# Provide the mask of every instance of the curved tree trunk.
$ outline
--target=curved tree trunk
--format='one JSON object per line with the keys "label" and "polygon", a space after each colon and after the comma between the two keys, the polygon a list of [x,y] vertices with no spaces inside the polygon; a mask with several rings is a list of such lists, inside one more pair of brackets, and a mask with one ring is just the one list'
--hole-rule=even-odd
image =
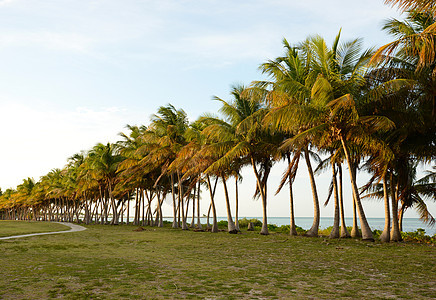
{"label": "curved tree trunk", "polygon": [[174,174],[172,173],[170,177],[171,181],[171,189],[173,204],[173,219],[172,228],[178,228],[177,213],[177,209],[175,193],[174,184]]}
{"label": "curved tree trunk", "polygon": [[390,210],[388,192],[387,176],[385,173],[383,176],[383,192],[384,196],[385,216],[385,224],[384,229],[381,235],[380,236],[380,240],[383,242],[389,242],[390,240]]}
{"label": "curved tree trunk", "polygon": [[129,212],[130,214],[130,191],[128,192],[127,207],[126,206],[127,214],[126,219],[126,223],[128,226],[130,222],[129,218],[130,218]]}
{"label": "curved tree trunk", "polygon": [[332,167],[332,173],[334,200],[334,222],[332,230],[329,236],[329,238],[339,238],[339,218],[340,220],[339,213],[339,200],[336,174],[335,163],[331,163]]}
{"label": "curved tree trunk", "polygon": [[215,233],[218,232],[217,218],[216,214],[216,210],[214,200],[214,196],[216,189],[218,178],[215,179],[215,182],[213,190],[212,188],[209,175],[206,176],[210,194],[211,201],[211,205],[213,216],[213,224],[211,230],[211,232]]}
{"label": "curved tree trunk", "polygon": [[202,228],[200,216],[200,192],[201,184],[200,177],[198,182],[197,199],[197,228],[201,230]]}
{"label": "curved tree trunk", "polygon": [[256,178],[258,188],[261,196],[262,202],[262,213],[263,211],[262,227],[260,233],[260,234],[264,235],[268,235],[269,234],[267,220],[267,202],[265,190],[266,190],[266,180],[264,184],[263,184],[259,174],[256,167],[255,162],[253,157],[251,157],[251,162]]}
{"label": "curved tree trunk", "polygon": [[178,180],[179,196],[179,200],[181,204],[180,209],[182,216],[182,230],[188,230],[188,227],[186,221],[186,217],[184,210],[184,200],[183,198],[184,192],[181,177],[179,171],[178,174]]}
{"label": "curved tree trunk", "polygon": [[[357,213],[357,208],[356,201],[354,195],[354,193],[352,193],[353,209],[353,224],[351,232],[351,237],[354,238],[360,238],[361,236],[358,226],[357,218],[358,220]],[[354,178],[356,178],[357,169],[355,165],[353,165],[353,168],[351,172],[354,174]]]}
{"label": "curved tree trunk", "polygon": [[221,177],[223,184],[225,196],[227,213],[228,225],[228,232],[232,234],[238,232],[236,229],[234,222],[232,218],[230,206],[228,191],[225,177],[222,175]]}
{"label": "curved tree trunk", "polygon": [[239,201],[238,184],[238,175],[236,175],[235,178],[235,203],[236,207],[235,214],[235,226],[237,231],[240,231],[239,224],[238,216],[239,208]]}
{"label": "curved tree trunk", "polygon": [[341,233],[340,237],[343,238],[349,238],[351,237],[346,226],[343,199],[343,189],[342,182],[343,184],[342,175],[342,168],[341,163],[338,163],[338,178],[339,184],[338,182],[339,192],[339,198],[341,222]]}
{"label": "curved tree trunk", "polygon": [[210,202],[207,215],[207,223],[206,228],[209,229],[211,228],[210,223],[210,213],[212,208],[212,204]]}
{"label": "curved tree trunk", "polygon": [[196,191],[196,186],[195,184],[193,189],[194,191],[192,201],[192,217],[191,221],[190,228],[195,228],[195,212],[196,193],[197,189]]}
{"label": "curved tree trunk", "polygon": [[403,232],[403,219],[406,208],[404,205],[404,203],[402,203],[402,205],[399,211],[398,217],[399,219],[399,229],[400,233]]}
{"label": "curved tree trunk", "polygon": [[350,173],[352,188],[359,217],[361,225],[362,235],[362,239],[365,240],[374,241],[373,235],[368,223],[361,203],[359,194],[356,181],[356,176],[353,174],[352,169],[352,164],[348,149],[345,142],[344,138],[341,136],[341,141],[348,164],[349,169]]}
{"label": "curved tree trunk", "polygon": [[[296,230],[295,219],[294,207],[293,194],[292,183],[293,185],[293,179],[291,174],[289,174],[289,179],[288,177],[289,183],[289,187],[290,207],[290,234],[291,236],[295,236],[298,234]],[[291,164],[290,155],[288,152],[286,155],[288,163],[288,167]]]}
{"label": "curved tree trunk", "polygon": [[353,205],[353,224],[351,232],[351,237],[354,238],[360,238],[361,236],[358,226],[357,217],[357,210],[356,201],[354,195],[352,195]]}
{"label": "curved tree trunk", "polygon": [[304,151],[304,155],[308,170],[311,186],[313,198],[314,210],[314,220],[312,226],[309,230],[305,235],[307,236],[316,237],[318,236],[319,225],[320,219],[320,214],[319,201],[316,186],[313,170],[311,164],[307,147]]}
{"label": "curved tree trunk", "polygon": [[398,212],[398,202],[396,189],[394,181],[394,177],[392,173],[391,173],[390,177],[391,189],[392,213],[392,227],[391,231],[390,236],[391,241],[396,241],[394,242],[401,241],[402,239],[401,234],[399,229]]}
{"label": "curved tree trunk", "polygon": [[155,218],[158,219],[157,226],[159,227],[163,227],[163,216],[161,204],[161,198],[160,200],[161,195],[161,191],[160,193],[157,189],[156,191],[157,199],[158,204],[157,202],[158,208],[157,206],[158,212],[157,210],[158,216]]}

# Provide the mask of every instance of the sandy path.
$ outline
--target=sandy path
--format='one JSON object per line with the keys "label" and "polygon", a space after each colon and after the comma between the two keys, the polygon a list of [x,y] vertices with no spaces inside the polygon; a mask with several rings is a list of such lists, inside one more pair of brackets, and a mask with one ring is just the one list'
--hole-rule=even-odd
{"label": "sandy path", "polygon": [[71,228],[70,230],[53,232],[37,233],[29,234],[19,235],[4,237],[0,237],[0,241],[1,240],[26,237],[43,235],[56,234],[65,233],[76,232],[86,230],[86,228],[82,226],[67,222],[55,222],[53,223],[58,223],[64,225],[65,225]]}

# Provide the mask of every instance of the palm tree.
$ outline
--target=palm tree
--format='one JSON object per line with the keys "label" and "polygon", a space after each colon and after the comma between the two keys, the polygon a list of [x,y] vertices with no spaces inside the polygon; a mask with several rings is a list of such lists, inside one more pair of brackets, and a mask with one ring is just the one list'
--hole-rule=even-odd
{"label": "palm tree", "polygon": [[[182,213],[182,228],[187,230],[186,219],[184,215],[183,190],[182,174],[173,171],[169,172],[169,167],[182,147],[186,144],[185,134],[188,124],[187,114],[182,110],[178,110],[170,104],[159,107],[157,114],[152,116],[152,122],[143,136],[144,141],[144,145],[137,150],[140,152],[145,152],[146,156],[142,159],[140,163],[144,168],[151,169],[159,168],[161,171],[161,176],[155,181],[156,186],[163,176],[169,176],[171,181],[171,190],[173,202],[173,210],[174,216],[172,228],[178,228],[177,216],[177,212]],[[178,184],[178,205],[176,205],[175,176],[177,174]]]}
{"label": "palm tree", "polygon": [[[118,166],[123,159],[123,157],[117,153],[116,145],[108,143],[106,145],[99,143],[94,146],[88,155],[88,162],[91,173],[95,179],[99,181],[100,188],[102,193],[102,199],[109,200],[112,208],[112,213],[113,215],[111,223],[115,225],[119,224],[118,204],[116,202],[113,193],[118,173]],[[107,207],[106,203],[105,207]]]}
{"label": "palm tree", "polygon": [[383,136],[393,156],[390,160],[378,163],[378,165],[385,165],[389,173],[388,177],[392,209],[392,224],[390,240],[395,241],[401,240],[399,217],[398,206],[399,202],[405,203],[403,199],[409,199],[407,204],[411,205],[411,193],[402,191],[411,191],[411,176],[414,172],[412,166],[419,162],[428,162],[435,158],[436,124],[435,104],[436,94],[434,59],[425,57],[434,45],[434,32],[430,34],[433,46],[429,45],[428,34],[434,27],[435,21],[435,16],[428,12],[409,12],[405,21],[400,21],[393,19],[386,22],[383,29],[400,39],[393,43],[394,49],[386,47],[378,51],[377,55],[373,57],[372,62],[382,61],[371,74],[370,80],[373,85],[378,85],[388,82],[405,82],[392,92],[377,99],[370,109],[378,114],[386,116],[394,122],[396,127]]}
{"label": "palm tree", "polygon": [[399,9],[403,12],[412,10],[427,13],[434,15],[436,14],[436,6],[433,0],[385,0],[384,3],[393,6],[398,6]]}
{"label": "palm tree", "polygon": [[[424,91],[421,101],[427,101],[432,113],[433,121],[436,116],[436,68],[436,24],[435,5],[433,4],[429,7],[417,7],[423,4],[416,1],[410,1],[415,9],[420,9],[408,11],[407,16],[405,21],[400,21],[396,19],[391,19],[386,21],[382,29],[397,38],[396,40],[379,48],[370,61],[375,64],[384,62],[390,64],[390,72],[399,75],[395,71],[399,70],[402,76],[415,73],[413,79],[418,79],[419,83],[417,87]],[[402,65],[397,69],[398,62]],[[408,1],[403,2],[404,6]],[[394,3],[399,1],[390,1]],[[416,5],[412,2],[417,2]]]}
{"label": "palm tree", "polygon": [[267,182],[274,159],[277,155],[277,146],[281,140],[281,136],[268,128],[262,127],[262,120],[267,112],[267,108],[265,104],[265,98],[266,94],[261,89],[247,89],[243,86],[234,86],[231,93],[233,97],[232,101],[228,102],[217,97],[214,99],[221,102],[222,106],[220,110],[234,129],[234,135],[224,156],[209,167],[209,169],[228,168],[238,169],[244,164],[250,164],[256,177],[256,190],[255,195],[260,196],[262,200],[262,212],[263,218],[261,234],[268,235],[267,214]]}
{"label": "palm tree", "polygon": [[373,139],[371,133],[384,127],[391,129],[392,125],[386,118],[373,116],[360,117],[358,112],[359,106],[355,103],[362,98],[362,89],[366,82],[364,76],[367,63],[372,54],[370,50],[361,52],[361,40],[357,39],[344,44],[339,44],[340,34],[338,34],[331,48],[327,47],[324,39],[318,36],[309,38],[299,46],[306,59],[309,68],[304,85],[295,81],[281,89],[292,91],[295,98],[300,97],[301,100],[286,107],[287,118],[286,120],[282,111],[276,121],[278,127],[288,130],[298,124],[298,128],[303,128],[300,133],[284,142],[282,148],[287,149],[297,143],[301,144],[308,140],[315,146],[321,149],[326,146],[336,142],[342,150],[349,168],[354,199],[357,207],[361,223],[363,239],[373,240],[372,233],[369,227],[361,204],[355,176],[352,171],[355,167],[349,146],[357,145],[367,149],[381,147],[382,143]]}

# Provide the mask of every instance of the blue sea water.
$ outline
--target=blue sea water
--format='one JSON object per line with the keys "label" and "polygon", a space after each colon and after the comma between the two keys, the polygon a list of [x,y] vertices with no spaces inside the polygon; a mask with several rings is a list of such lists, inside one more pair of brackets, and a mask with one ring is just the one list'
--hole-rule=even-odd
{"label": "blue sea water", "polygon": [[[403,218],[403,232],[413,232],[420,228],[425,230],[425,234],[431,236],[436,234],[436,226],[431,227],[424,223],[418,218]],[[309,229],[312,225],[313,221],[313,217],[296,217],[295,220],[296,225],[305,229]],[[385,221],[384,218],[366,218],[372,230],[376,229],[383,230]],[[274,224],[278,226],[285,225],[289,225],[290,221],[288,217],[268,217],[268,224]],[[320,222],[320,228],[323,229],[333,225],[333,217],[321,217]],[[352,218],[345,218],[346,226],[352,226]],[[262,221],[262,217],[245,217],[248,219],[257,219]],[[218,217],[218,221],[227,220],[227,217]],[[202,217],[202,224],[207,222],[205,217]],[[172,218],[164,218],[165,220],[172,221]],[[192,218],[188,218],[188,222],[190,222]],[[358,224],[360,228],[360,223],[358,219]]]}

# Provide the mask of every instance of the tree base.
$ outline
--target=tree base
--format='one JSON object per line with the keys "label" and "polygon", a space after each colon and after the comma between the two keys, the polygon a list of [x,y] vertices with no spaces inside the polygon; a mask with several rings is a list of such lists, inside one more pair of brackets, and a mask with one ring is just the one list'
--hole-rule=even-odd
{"label": "tree base", "polygon": [[317,237],[319,236],[317,232],[316,232],[309,231],[305,233],[304,236],[311,237]]}

